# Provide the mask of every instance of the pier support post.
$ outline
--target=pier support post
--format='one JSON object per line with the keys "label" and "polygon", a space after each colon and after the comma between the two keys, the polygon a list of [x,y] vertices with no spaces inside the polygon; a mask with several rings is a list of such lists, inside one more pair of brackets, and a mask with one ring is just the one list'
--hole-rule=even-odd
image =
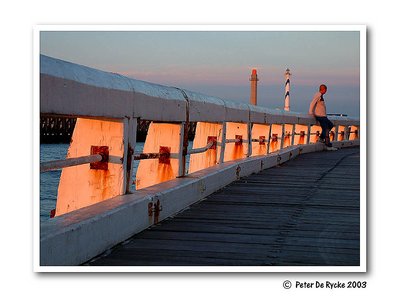
{"label": "pier support post", "polygon": [[250,121],[247,125],[247,138],[248,146],[247,153],[247,157],[250,157],[252,154],[252,124]]}
{"label": "pier support post", "polygon": [[271,140],[271,136],[272,124],[269,124],[269,130],[267,138],[267,150],[266,154],[269,154],[270,150]]}
{"label": "pier support post", "polygon": [[223,122],[222,125],[221,139],[220,150],[220,155],[219,162],[217,163],[222,164],[224,161],[225,148],[226,138],[226,122]]}
{"label": "pier support post", "polygon": [[334,141],[337,141],[338,139],[338,129],[339,131],[338,125],[335,125],[334,130],[335,128],[334,133],[335,133],[334,137]]}
{"label": "pier support post", "polygon": [[284,147],[285,131],[285,124],[282,124],[282,131],[281,136],[280,149],[283,149]]}
{"label": "pier support post", "polygon": [[179,164],[178,177],[182,177],[185,175],[186,167],[186,158],[188,142],[188,127],[186,123],[182,121],[180,129],[180,134],[179,153]]}
{"label": "pier support post", "polygon": [[307,134],[306,144],[309,144],[310,143],[311,125],[309,124],[308,123]]}
{"label": "pier support post", "polygon": [[123,138],[124,146],[123,165],[124,175],[122,192],[126,193],[124,194],[130,193],[130,188],[132,171],[134,159],[133,157],[136,144],[137,122],[137,118],[130,118],[126,117],[123,122],[124,124],[124,133]]}
{"label": "pier support post", "polygon": [[297,124],[293,124],[292,127],[291,137],[291,141],[290,146],[293,146],[295,141],[296,125]]}

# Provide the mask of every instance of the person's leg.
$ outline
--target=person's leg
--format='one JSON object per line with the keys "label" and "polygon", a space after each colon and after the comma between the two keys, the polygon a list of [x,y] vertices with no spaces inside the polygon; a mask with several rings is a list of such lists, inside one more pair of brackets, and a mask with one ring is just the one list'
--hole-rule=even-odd
{"label": "person's leg", "polygon": [[334,125],[333,124],[327,117],[326,120],[326,144],[330,144],[330,132]]}
{"label": "person's leg", "polygon": [[325,140],[326,138],[328,126],[327,119],[326,117],[316,117],[316,118],[319,123],[321,127],[321,131],[320,138],[321,140]]}
{"label": "person's leg", "polygon": [[316,117],[317,120],[320,124],[322,131],[320,139],[325,141],[324,142],[327,148],[327,150],[337,150],[337,148],[333,148],[329,138],[329,133],[330,131],[333,127],[334,126],[332,122],[326,117]]}

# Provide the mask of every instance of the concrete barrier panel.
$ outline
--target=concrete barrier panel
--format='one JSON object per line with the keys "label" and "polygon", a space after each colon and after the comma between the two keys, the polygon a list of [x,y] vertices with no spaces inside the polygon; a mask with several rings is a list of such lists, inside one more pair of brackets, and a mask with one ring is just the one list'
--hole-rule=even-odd
{"label": "concrete barrier panel", "polygon": [[[117,164],[107,163],[107,169],[93,169],[90,164],[86,164],[62,169],[58,190],[56,209],[55,215],[58,216],[101,201],[123,194],[123,173],[122,164]],[[68,149],[67,158],[72,158],[91,155],[91,150],[92,146],[102,147],[106,146],[110,156],[123,157],[123,124],[122,122],[87,119],[78,118],[74,130],[71,143]]]}
{"label": "concrete barrier panel", "polygon": [[[212,141],[214,137],[217,142],[221,143],[222,139],[222,124],[216,123],[197,122],[196,127],[195,137],[193,141],[192,149],[201,148],[207,145],[208,141]],[[215,147],[212,147],[205,152],[190,155],[189,173],[201,170],[214,165],[218,162],[220,154],[220,146],[215,145]]]}
{"label": "concrete barrier panel", "polygon": [[[140,160],[136,176],[136,190],[140,189],[173,179],[178,176],[179,166],[179,160],[171,156],[166,158],[148,159]],[[179,154],[181,126],[180,124],[157,123],[152,122],[149,127],[143,150],[143,153],[168,153],[176,155]]]}

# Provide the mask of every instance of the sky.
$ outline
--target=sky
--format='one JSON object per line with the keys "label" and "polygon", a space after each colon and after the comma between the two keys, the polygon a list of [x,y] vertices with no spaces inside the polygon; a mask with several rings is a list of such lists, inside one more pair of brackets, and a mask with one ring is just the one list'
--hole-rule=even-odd
{"label": "sky", "polygon": [[328,113],[342,113],[359,118],[360,98],[360,51],[359,32],[347,31],[126,31],[41,31],[40,36],[40,53],[46,55],[68,61],[106,71],[114,72],[133,78],[169,86],[174,86],[238,102],[249,103],[250,87],[249,77],[253,68],[258,70],[258,106],[283,109],[284,97],[285,70],[289,68],[291,72],[291,111],[307,113],[309,104],[319,85],[323,83],[329,87],[325,97]]}

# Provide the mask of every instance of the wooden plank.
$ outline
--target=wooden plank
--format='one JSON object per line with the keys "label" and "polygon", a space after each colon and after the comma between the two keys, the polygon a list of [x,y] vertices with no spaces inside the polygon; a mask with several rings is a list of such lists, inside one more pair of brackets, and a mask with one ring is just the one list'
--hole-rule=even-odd
{"label": "wooden plank", "polygon": [[[137,238],[144,239],[151,239],[156,240],[171,239],[179,241],[191,240],[198,241],[226,242],[243,243],[249,243],[247,242],[262,244],[270,244],[275,242],[276,236],[275,234],[261,235],[243,234],[213,233],[199,232],[195,233],[191,232],[161,231],[155,230],[157,231],[143,233],[137,236]],[[340,232],[324,232],[320,238],[329,239],[345,240],[350,239],[350,240],[359,239],[358,233],[348,232],[338,233]],[[299,231],[295,229],[293,231],[297,231],[295,236],[303,236],[300,234],[304,234],[304,237],[312,237],[312,235],[316,234],[315,230]],[[302,245],[304,246],[318,246],[314,241],[309,243]],[[291,234],[286,235],[292,240]]]}
{"label": "wooden plank", "polygon": [[239,180],[211,195],[205,200],[192,206],[174,217],[166,220],[134,236],[123,244],[116,247],[106,256],[91,261],[86,265],[159,265],[223,266],[304,265],[335,265],[360,265],[360,253],[359,149],[350,148],[332,152],[324,152],[302,155],[295,159],[278,167],[272,168]]}

